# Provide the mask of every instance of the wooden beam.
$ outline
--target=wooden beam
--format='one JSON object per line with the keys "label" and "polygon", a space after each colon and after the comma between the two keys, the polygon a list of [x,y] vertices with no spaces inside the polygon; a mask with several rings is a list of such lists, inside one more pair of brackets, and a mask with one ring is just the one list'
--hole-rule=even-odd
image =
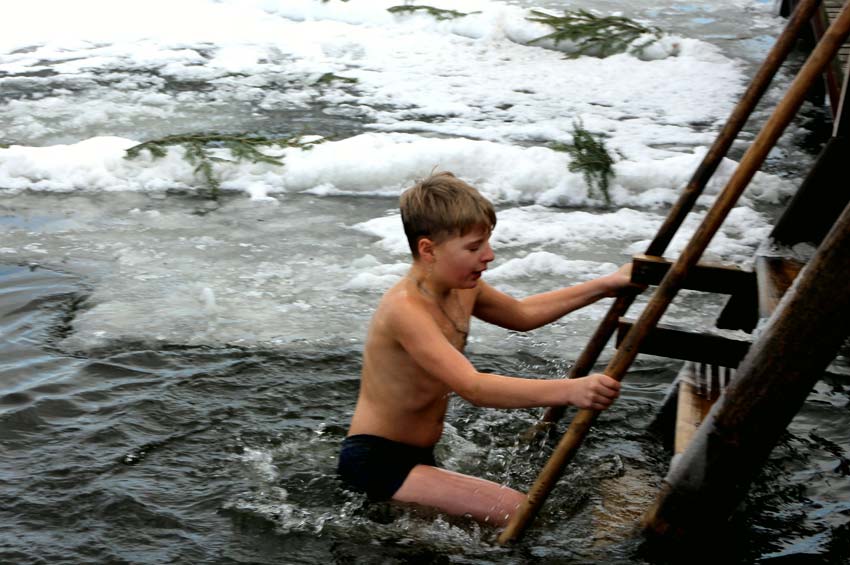
{"label": "wooden beam", "polygon": [[[639,348],[640,353],[655,355],[729,367],[736,367],[751,345],[749,340],[735,339],[714,334],[689,331],[667,324],[657,324],[654,329],[649,331]],[[621,318],[618,326],[617,345],[619,346],[634,324],[634,320],[626,318]]]}
{"label": "wooden beam", "polygon": [[700,395],[694,385],[682,379],[679,384],[674,446],[674,455],[683,453],[708,413],[713,404],[714,400],[708,397]]}
{"label": "wooden beam", "polygon": [[[812,168],[774,226],[770,236],[777,244],[789,247],[801,242],[820,243],[850,199],[850,184],[846,179],[847,157],[850,153],[850,136],[831,137],[825,145]],[[840,122],[850,128],[850,116]]]}
{"label": "wooden beam", "polygon": [[721,329],[736,330],[741,330],[748,333],[752,332],[757,325],[759,320],[758,311],[758,302],[757,289],[755,285],[746,293],[734,294],[730,296],[715,323],[716,327]]}
{"label": "wooden beam", "polygon": [[760,317],[765,318],[769,317],[776,308],[779,302],[802,268],[803,264],[792,259],[780,257],[757,256],[755,260],[758,285],[758,308]]}
{"label": "wooden beam", "polygon": [[838,137],[850,137],[850,54],[848,54],[844,74],[840,100],[837,115],[836,113],[833,136]]}
{"label": "wooden beam", "polygon": [[674,454],[678,455],[684,452],[713,405],[730,381],[734,370],[725,367],[689,362],[685,362],[679,372],[674,385],[678,387],[674,446]]}
{"label": "wooden beam", "polygon": [[[717,263],[700,262],[691,269],[683,283],[683,288],[705,292],[727,294],[745,294],[752,291],[756,282],[754,273],[736,266]],[[650,285],[659,285],[674,262],[660,257],[642,254],[633,256],[632,269],[632,281],[639,284]]]}
{"label": "wooden beam", "polygon": [[714,535],[720,526],[726,522],[748,490],[750,484],[791,421],[850,333],[850,291],[846,282],[850,276],[850,205],[848,205],[814,256],[799,275],[799,279],[768,321],[761,334],[739,366],[735,378],[712,409],[676,465],[671,468],[654,503],[643,520],[646,534],[653,538],[660,538],[668,548],[671,542],[699,543]]}

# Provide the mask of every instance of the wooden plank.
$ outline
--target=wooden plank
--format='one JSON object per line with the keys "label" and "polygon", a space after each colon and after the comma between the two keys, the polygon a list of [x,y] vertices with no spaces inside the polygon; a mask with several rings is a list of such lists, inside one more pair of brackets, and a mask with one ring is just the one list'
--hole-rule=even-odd
{"label": "wooden plank", "polygon": [[660,408],[647,430],[661,441],[665,448],[673,452],[674,456],[683,452],[714,403],[731,380],[734,370],[728,368],[705,365],[687,361],[681,367]]}
{"label": "wooden plank", "polygon": [[680,454],[684,452],[714,403],[713,399],[699,394],[697,387],[685,380],[680,380],[679,385],[674,446],[674,454]]}
{"label": "wooden plank", "polygon": [[757,256],[755,260],[758,285],[758,292],[759,314],[761,318],[768,318],[773,312],[786,291],[791,285],[802,268],[803,264],[792,259],[780,257]]}
{"label": "wooden plank", "polygon": [[[689,272],[683,283],[683,288],[714,293],[731,294],[748,293],[754,286],[756,281],[754,273],[734,265],[728,265],[717,263],[699,262]],[[673,262],[662,257],[646,255],[634,255],[632,265],[632,281],[639,284],[648,285],[658,285],[663,279]]]}
{"label": "wooden plank", "polygon": [[750,334],[759,322],[757,289],[754,283],[747,293],[732,294],[727,301],[723,309],[715,322],[715,326],[720,329],[735,330],[742,330]]}
{"label": "wooden plank", "polygon": [[[835,123],[833,133],[834,137],[846,140],[850,137],[850,55],[845,60],[845,65],[844,82],[842,88],[840,101],[838,110],[835,117]],[[850,47],[847,52],[850,53]]]}
{"label": "wooden plank", "polygon": [[[717,365],[725,367],[736,367],[751,345],[749,340],[737,339],[710,333],[703,333],[690,331],[667,324],[657,324],[654,330],[650,330],[640,345],[639,352],[653,355]],[[633,319],[621,318],[618,325],[617,346],[619,346],[634,323]]]}
{"label": "wooden plank", "polygon": [[[849,42],[845,42],[833,60],[824,71],[824,83],[834,118],[837,117],[840,101],[840,96],[844,75],[845,60],[841,54],[841,50],[848,46]],[[835,0],[828,0],[822,3],[818,12],[812,19],[811,24],[816,41],[820,41],[826,30],[839,16],[843,8],[843,3]]]}
{"label": "wooden plank", "polygon": [[[846,136],[831,137],[798,190],[787,206],[771,232],[770,238],[781,245],[789,247],[801,242],[807,242],[816,245],[820,243],[850,199],[850,185],[846,180],[847,157],[850,153],[850,137]],[[850,130],[850,115],[838,121],[837,125]]]}
{"label": "wooden plank", "polygon": [[[847,75],[846,67],[850,58],[850,41],[847,41],[840,49],[833,62],[824,73],[824,79],[823,84],[835,117],[837,113],[841,85]],[[819,7],[816,15],[812,18],[810,23],[812,38],[816,42],[820,40],[828,26],[837,19],[843,7],[844,0],[825,0]],[[781,16],[788,17],[799,2],[794,0],[783,0],[778,11]]]}

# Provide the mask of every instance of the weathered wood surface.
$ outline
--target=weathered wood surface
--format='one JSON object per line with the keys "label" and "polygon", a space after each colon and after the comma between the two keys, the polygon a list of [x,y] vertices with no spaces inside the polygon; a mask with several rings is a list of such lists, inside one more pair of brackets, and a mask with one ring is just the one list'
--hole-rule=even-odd
{"label": "weathered wood surface", "polygon": [[[850,183],[847,179],[847,160],[850,153],[850,134],[830,138],[810,171],[776,223],[769,237],[780,245],[789,247],[802,242],[819,244],[850,199]],[[840,124],[850,124],[850,114]]]}
{"label": "weathered wood surface", "polygon": [[833,137],[850,137],[850,55],[844,67],[844,81],[839,102],[839,106],[835,116],[835,121],[833,133]]}
{"label": "weathered wood surface", "polygon": [[[845,43],[825,70],[824,75],[825,88],[834,117],[837,116],[840,103],[840,93],[844,79],[844,70],[846,66],[846,53],[849,46]],[[828,28],[838,17],[842,8],[842,2],[835,0],[825,0],[822,4],[819,12],[812,21],[813,32],[816,40],[820,39]]]}
{"label": "weathered wood surface", "polygon": [[674,455],[683,453],[697,432],[698,428],[712,407],[714,400],[708,397],[699,394],[697,387],[686,381],[682,380],[679,384],[674,446]]}
{"label": "weathered wood surface", "polygon": [[[709,363],[727,367],[736,367],[747,352],[751,344],[749,340],[726,337],[712,333],[692,331],[668,324],[659,323],[647,333],[638,350],[642,353],[703,363]],[[617,346],[622,342],[635,323],[633,319],[621,318],[618,328]]]}
{"label": "weathered wood surface", "polygon": [[[683,282],[683,288],[705,292],[727,294],[735,294],[748,292],[755,283],[755,277],[753,272],[734,265],[704,262],[700,262],[693,267]],[[632,282],[644,285],[658,285],[663,279],[673,262],[662,257],[644,255],[634,255],[632,266]]]}
{"label": "weathered wood surface", "polygon": [[[833,22],[838,16],[841,10],[843,3],[841,0],[825,0],[823,3],[823,8],[826,14],[829,23]],[[845,44],[840,48],[838,57],[841,76],[843,77],[843,70],[847,65],[850,58],[850,42],[845,42]]]}
{"label": "weathered wood surface", "polygon": [[[847,77],[848,62],[850,62],[850,42],[846,42],[840,48],[834,59],[825,71],[823,85],[835,118],[839,103],[839,95],[842,83]],[[844,0],[824,0],[810,21],[810,28],[811,38],[816,42],[821,38],[831,23],[838,17],[844,4]],[[783,16],[788,14],[790,10],[799,4],[796,0],[783,0],[780,12]]]}
{"label": "weathered wood surface", "polygon": [[850,333],[850,287],[846,284],[850,273],[850,206],[849,204],[812,259],[798,276],[798,280],[781,301],[757,340],[739,366],[736,377],[712,409],[676,465],[671,468],[654,503],[642,521],[647,535],[671,541],[710,539],[733,512],[744,496],[752,480],[820,377]]}
{"label": "weathered wood surface", "polygon": [[791,285],[801,269],[804,265],[792,259],[778,257],[758,256],[755,261],[758,284],[758,293],[759,315],[763,318],[768,318],[773,312],[786,291]]}

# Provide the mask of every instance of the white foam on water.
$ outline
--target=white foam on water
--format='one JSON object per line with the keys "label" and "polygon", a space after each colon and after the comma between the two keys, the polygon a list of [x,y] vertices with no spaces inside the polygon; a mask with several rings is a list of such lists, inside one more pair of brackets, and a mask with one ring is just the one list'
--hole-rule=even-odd
{"label": "white foam on water", "polygon": [[[568,140],[574,119],[583,119],[591,128],[610,135],[612,148],[630,153],[651,143],[705,144],[704,133],[689,131],[691,123],[714,124],[727,114],[744,81],[740,64],[722,55],[715,46],[700,40],[666,34],[643,60],[627,53],[602,59],[591,57],[567,59],[561,51],[526,44],[551,28],[528,20],[529,10],[493,0],[463,4],[474,15],[444,22],[427,15],[392,15],[387,10],[395,1],[301,2],[188,0],[177,7],[160,0],[133,7],[92,0],[69,7],[35,1],[9,15],[6,35],[0,42],[0,70],[16,74],[3,80],[39,95],[12,99],[0,115],[8,124],[6,136],[19,143],[52,138],[73,130],[90,137],[124,126],[146,129],[146,123],[203,117],[216,124],[214,114],[252,114],[251,109],[283,110],[321,104],[325,113],[353,115],[379,130],[413,129],[496,140]],[[316,82],[329,72],[357,82]],[[48,7],[55,16],[46,27],[42,15]],[[193,88],[170,88],[174,82],[194,84]]]}
{"label": "white foam on water", "polygon": [[[552,246],[565,251],[585,252],[608,244],[624,253],[643,253],[663,220],[663,216],[653,211],[641,211],[624,208],[611,212],[566,211],[535,205],[502,210],[497,215],[497,222],[491,240],[496,250],[515,247],[525,249]],[[709,245],[706,257],[732,262],[746,262],[751,260],[752,252],[770,231],[771,225],[768,218],[750,208],[741,206],[733,209],[718,233]],[[378,244],[395,255],[410,253],[401,225],[400,215],[394,214],[355,224],[354,228],[377,238]],[[704,214],[697,213],[688,216],[670,246],[666,256],[677,257],[699,224]],[[532,260],[539,264],[548,262],[548,268],[555,274],[565,266],[555,267],[551,255],[532,255]],[[569,268],[576,269],[576,264],[569,264]]]}
{"label": "white foam on water", "polygon": [[[260,162],[214,162],[213,167],[224,190],[244,191],[254,199],[265,200],[281,192],[308,192],[318,195],[397,195],[412,182],[434,170],[449,170],[476,186],[495,202],[535,202],[549,206],[603,205],[602,195],[590,192],[581,173],[568,171],[569,155],[544,147],[529,147],[463,138],[439,139],[399,133],[369,133],[337,141],[324,142],[307,149],[292,148],[268,152],[283,156],[284,166]],[[195,171],[196,165],[184,158],[182,147],[171,147],[164,158],[155,158],[145,151],[136,159],[126,159],[126,150],[138,143],[133,140],[114,137],[97,137],[74,144],[45,147],[14,146],[0,150],[0,185],[10,190],[81,191],[159,191],[172,188],[194,190],[206,185]],[[648,207],[670,204],[696,168],[705,151],[643,160],[622,160],[615,165],[615,174],[609,191],[614,204]],[[755,200],[773,202],[791,193],[795,185],[786,179],[760,172],[748,188],[747,195]],[[714,194],[735,168],[734,162],[726,160],[706,193]],[[225,159],[230,155],[221,148],[212,152]]]}
{"label": "white foam on water", "polygon": [[[178,3],[155,0],[139,5],[94,0],[66,3],[32,0],[11,10],[0,25],[0,85],[12,93],[0,108],[0,154],[0,189],[25,226],[1,223],[3,259],[97,272],[95,286],[73,321],[73,331],[63,343],[68,349],[86,349],[123,341],[281,347],[301,341],[351,342],[350,328],[365,325],[378,294],[405,274],[409,258],[395,203],[401,191],[433,170],[449,170],[477,187],[499,207],[499,221],[493,236],[497,257],[486,277],[502,288],[524,295],[604,274],[644,248],[703,155],[745,84],[745,65],[706,40],[669,31],[643,55],[566,58],[571,45],[527,45],[550,28],[527,20],[529,5],[483,0],[432,3],[438,7],[478,13],[452,20],[388,13],[395,0],[188,0]],[[144,140],[187,131],[256,131],[312,134],[286,122],[309,115],[308,125],[343,122],[348,133],[310,148],[269,148],[284,164],[214,161],[213,170],[227,196],[223,203],[187,209],[184,200],[167,196],[168,190],[199,191],[209,188],[178,146],[157,159],[146,153],[126,160],[126,150]],[[711,257],[746,262],[769,227],[758,207],[785,199],[796,183],[777,175],[759,174],[709,249]],[[615,160],[608,208],[600,194],[589,192],[581,173],[569,171],[570,155],[553,149],[553,142],[570,143],[576,122],[603,137]],[[702,12],[740,10],[750,18],[742,28],[770,36],[780,25],[764,6],[732,0],[698,6]],[[726,160],[670,250],[674,256],[737,164]],[[681,8],[676,2],[636,7],[645,23],[660,13],[669,18]],[[575,7],[622,10],[624,5],[579,3]],[[215,157],[233,159],[225,150],[215,149]],[[596,306],[577,318],[598,315]]]}

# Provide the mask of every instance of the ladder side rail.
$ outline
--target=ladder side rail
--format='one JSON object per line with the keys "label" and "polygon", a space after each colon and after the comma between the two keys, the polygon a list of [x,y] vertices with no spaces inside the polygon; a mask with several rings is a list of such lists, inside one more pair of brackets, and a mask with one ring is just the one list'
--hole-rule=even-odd
{"label": "ladder side rail", "polygon": [[[820,4],[820,0],[803,0],[796,7],[790,19],[723,128],[667,216],[647,250],[646,255],[661,256],[695,203],[767,89],[779,68],[796,44],[796,40]],[[619,318],[625,314],[639,293],[638,289],[629,289],[616,299],[568,373],[567,378],[576,378],[588,375],[616,329]],[[541,422],[550,423],[559,421],[565,412],[564,406],[547,408]]]}

